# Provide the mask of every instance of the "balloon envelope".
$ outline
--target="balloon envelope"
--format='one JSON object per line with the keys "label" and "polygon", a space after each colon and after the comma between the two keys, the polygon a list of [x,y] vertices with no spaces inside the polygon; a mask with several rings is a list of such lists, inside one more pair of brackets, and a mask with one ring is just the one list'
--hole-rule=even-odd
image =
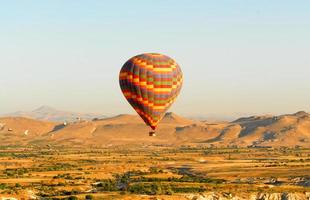
{"label": "balloon envelope", "polygon": [[119,81],[121,89],[126,99],[141,117],[148,126],[155,130],[157,125],[164,115],[165,113],[175,100],[181,90],[183,78],[182,72],[178,64],[174,60],[167,56],[155,53],[147,53],[135,56],[127,61],[123,66],[120,72]]}

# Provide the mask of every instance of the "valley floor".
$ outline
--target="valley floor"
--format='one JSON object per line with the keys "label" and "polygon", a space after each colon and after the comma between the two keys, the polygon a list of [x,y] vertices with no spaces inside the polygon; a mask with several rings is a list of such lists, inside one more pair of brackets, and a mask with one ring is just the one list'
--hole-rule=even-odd
{"label": "valley floor", "polygon": [[145,145],[137,146],[130,146],[112,146],[108,148],[88,148],[52,146],[2,147],[0,151],[0,197],[10,197],[18,199],[160,199],[291,199],[310,199],[310,149],[298,148],[213,148],[184,146],[178,147]]}

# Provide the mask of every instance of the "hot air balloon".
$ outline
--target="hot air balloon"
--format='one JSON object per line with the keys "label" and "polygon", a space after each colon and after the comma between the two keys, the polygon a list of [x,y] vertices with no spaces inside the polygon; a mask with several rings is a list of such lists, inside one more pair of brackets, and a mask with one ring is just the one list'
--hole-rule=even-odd
{"label": "hot air balloon", "polygon": [[170,57],[156,53],[147,53],[139,55],[133,57],[126,62],[121,69],[119,76],[119,81],[122,92],[127,100],[144,121],[147,125],[151,127],[150,136],[155,136],[155,129],[167,110],[173,103],[180,92],[183,80],[183,74],[178,64]]}

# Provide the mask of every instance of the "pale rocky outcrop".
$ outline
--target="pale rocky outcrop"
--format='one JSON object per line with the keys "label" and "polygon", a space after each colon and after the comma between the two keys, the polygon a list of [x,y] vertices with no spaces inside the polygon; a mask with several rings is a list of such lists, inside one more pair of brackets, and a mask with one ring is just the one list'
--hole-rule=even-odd
{"label": "pale rocky outcrop", "polygon": [[210,192],[212,193],[196,194],[189,194],[185,195],[186,198],[190,200],[310,200],[310,193],[262,193],[242,194],[238,194],[234,195],[229,193],[216,193]]}

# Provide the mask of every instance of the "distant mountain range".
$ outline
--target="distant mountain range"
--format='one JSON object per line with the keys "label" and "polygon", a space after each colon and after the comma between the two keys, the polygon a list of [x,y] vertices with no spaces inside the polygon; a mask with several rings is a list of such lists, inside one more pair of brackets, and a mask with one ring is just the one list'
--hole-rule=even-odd
{"label": "distant mountain range", "polygon": [[65,111],[58,110],[54,108],[47,106],[42,106],[32,111],[18,111],[16,112],[3,115],[2,116],[20,117],[24,117],[36,119],[41,120],[58,122],[62,122],[66,121],[70,122],[82,119],[87,120],[91,120],[95,118],[103,118],[107,116],[105,116],[100,114],[88,113],[80,113]]}
{"label": "distant mountain range", "polygon": [[[79,145],[106,146],[134,144],[143,145],[153,144],[164,145],[193,145],[223,147],[231,146],[246,147],[293,147],[298,146],[310,148],[310,115],[305,112],[296,112],[298,113],[276,116],[256,116],[246,117],[230,122],[211,122],[187,119],[179,116],[173,113],[167,113],[159,125],[156,137],[149,137],[147,132],[151,131],[137,115],[119,115],[115,117],[91,120],[85,120],[73,121],[66,124],[55,122],[44,121],[20,117],[6,117],[0,118],[0,145],[60,145]],[[44,117],[45,121],[50,118]],[[46,116],[54,116],[47,114],[46,112]]]}

